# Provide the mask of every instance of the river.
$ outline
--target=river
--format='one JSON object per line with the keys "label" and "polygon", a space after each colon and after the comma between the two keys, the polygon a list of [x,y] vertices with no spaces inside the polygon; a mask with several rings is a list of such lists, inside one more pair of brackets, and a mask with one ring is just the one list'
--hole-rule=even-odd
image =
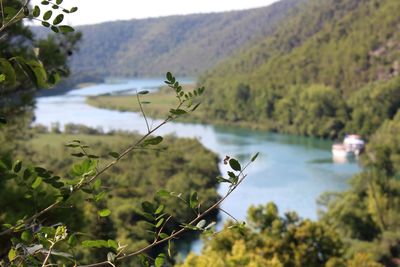
{"label": "river", "polygon": [[[277,204],[281,213],[291,210],[295,211],[303,218],[317,219],[317,207],[316,200],[325,191],[344,191],[348,186],[347,179],[360,170],[357,162],[333,162],[331,154],[331,142],[324,140],[229,127],[220,127],[209,125],[182,123],[169,123],[158,131],[159,135],[174,133],[177,137],[188,137],[197,138],[206,147],[220,155],[221,159],[228,155],[238,158],[244,162],[257,152],[261,154],[247,172],[248,177],[240,187],[223,203],[222,208],[228,211],[237,218],[243,221],[246,217],[246,211],[250,205],[263,204],[272,201]],[[127,80],[122,83],[101,84],[73,91],[61,96],[43,97],[38,98],[35,113],[35,123],[49,126],[54,123],[59,123],[61,127],[68,123],[78,123],[97,128],[101,128],[105,131],[114,130],[127,130],[142,133],[146,132],[145,122],[139,114],[132,112],[123,112],[101,109],[89,106],[84,102],[87,96],[123,91],[130,94],[138,90],[156,88],[164,83],[159,79],[137,79]],[[226,191],[226,187],[222,185],[219,190],[222,195]],[[153,126],[161,121],[153,120]],[[221,213],[222,221],[226,219],[225,215]],[[224,164],[219,167],[224,171]]]}

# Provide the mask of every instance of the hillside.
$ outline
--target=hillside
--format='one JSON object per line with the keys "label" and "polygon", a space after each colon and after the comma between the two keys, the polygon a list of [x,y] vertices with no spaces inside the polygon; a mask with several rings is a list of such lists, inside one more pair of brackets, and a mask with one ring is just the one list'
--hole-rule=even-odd
{"label": "hillside", "polygon": [[[269,35],[286,16],[289,10],[305,0],[283,0],[267,7],[247,10],[217,13],[187,15],[112,22],[77,27],[83,34],[83,40],[80,45],[80,51],[72,57],[71,66],[75,73],[87,73],[108,76],[161,76],[170,70],[176,74],[194,77],[215,65],[218,61],[231,55],[238,49],[251,42]],[[35,31],[42,35],[43,28]]]}
{"label": "hillside", "polygon": [[[361,88],[378,85],[384,88],[392,88],[393,95],[386,95],[386,99],[393,99],[399,92],[399,82],[396,78],[400,71],[400,18],[398,14],[400,2],[395,0],[347,0],[339,1],[331,0],[323,1],[311,0],[289,16],[289,20],[268,37],[256,43],[251,47],[208,71],[199,81],[209,89],[208,106],[209,116],[214,117],[218,120],[236,123],[250,122],[257,123],[263,127],[290,133],[328,137],[335,137],[347,130],[358,130],[354,125],[361,122],[353,122],[351,128],[349,123],[353,118],[354,112],[359,113],[362,104],[355,107],[351,96]],[[389,103],[385,101],[381,104],[389,111],[376,119],[381,123],[385,118],[392,118],[399,107],[398,103]],[[364,96],[365,103],[370,103],[376,95]],[[375,125],[368,133],[379,125]],[[390,83],[386,87],[383,83]]]}

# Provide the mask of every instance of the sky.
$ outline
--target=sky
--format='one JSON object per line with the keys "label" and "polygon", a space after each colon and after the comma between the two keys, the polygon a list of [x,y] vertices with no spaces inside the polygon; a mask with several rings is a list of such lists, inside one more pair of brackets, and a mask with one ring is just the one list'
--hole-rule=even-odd
{"label": "sky", "polygon": [[[143,18],[164,16],[181,14],[204,13],[237,10],[266,6],[278,0],[143,0],[139,1],[135,0],[64,0],[62,6],[66,8],[76,6],[80,9],[76,12],[65,17],[65,21],[71,25],[75,25],[92,24],[107,21],[120,20],[124,20],[136,18]],[[31,5],[39,4],[42,0],[32,0]]]}

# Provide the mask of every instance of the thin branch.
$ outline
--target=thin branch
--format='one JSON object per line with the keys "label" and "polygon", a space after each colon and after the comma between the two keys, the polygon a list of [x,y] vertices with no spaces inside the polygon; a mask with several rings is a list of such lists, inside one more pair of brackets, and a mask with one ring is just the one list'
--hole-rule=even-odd
{"label": "thin branch", "polygon": [[172,217],[171,214],[165,221],[159,230],[157,234],[156,240],[155,240],[156,242],[159,236],[162,232],[167,223]]}
{"label": "thin branch", "polygon": [[142,106],[138,92],[136,91],[137,100],[142,114],[144,118],[148,132],[150,132],[150,129],[149,124],[144,111]]}
{"label": "thin branch", "polygon": [[[221,203],[242,183],[247,176],[243,174],[244,170],[252,163],[250,162],[238,173],[239,180],[235,185],[232,185],[224,196],[205,211],[192,220],[186,225],[195,225],[198,221],[204,217],[213,210],[218,208]],[[163,243],[175,238],[187,230],[186,226],[182,228],[176,232],[165,238],[152,243],[143,248],[120,257],[116,257],[115,261],[121,261],[128,258],[139,255],[156,246]],[[103,262],[100,262],[87,265],[80,265],[77,267],[92,267],[105,266],[109,264],[107,260]]]}
{"label": "thin branch", "polygon": [[56,5],[60,8],[64,10],[68,10],[68,9],[62,6],[51,0],[46,0],[53,5]]}
{"label": "thin branch", "polygon": [[[76,192],[84,186],[90,184],[102,174],[112,167],[117,163],[124,157],[140,145],[143,141],[160,128],[173,119],[172,117],[169,117],[166,119],[153,129],[144,135],[134,144],[129,147],[120,154],[119,157],[107,165],[93,176],[83,183],[77,187],[73,189],[72,193]],[[27,224],[56,207],[64,201],[58,200],[52,204],[47,207],[29,218],[24,220],[23,225]],[[15,226],[1,232],[0,231],[0,236],[12,233],[16,229],[23,224],[19,224],[18,226]]]}
{"label": "thin branch", "polygon": [[4,13],[3,0],[0,0],[0,7],[1,11],[2,21],[1,25],[5,24],[4,23],[4,19],[5,19]]}
{"label": "thin branch", "polygon": [[6,28],[19,21],[20,20],[16,20],[16,17],[17,19],[19,15],[23,12],[25,6],[26,8],[29,2],[29,0],[26,0],[24,4],[20,9],[7,23],[3,24],[0,28],[0,32],[4,30]]}
{"label": "thin branch", "polygon": [[42,267],[45,267],[48,260],[51,254],[53,248],[55,244],[55,242],[52,242],[51,246],[49,248],[48,254],[47,254],[45,259],[42,265]]}
{"label": "thin branch", "polygon": [[227,215],[234,220],[234,221],[239,222],[234,216],[220,207],[218,207],[218,209]]}

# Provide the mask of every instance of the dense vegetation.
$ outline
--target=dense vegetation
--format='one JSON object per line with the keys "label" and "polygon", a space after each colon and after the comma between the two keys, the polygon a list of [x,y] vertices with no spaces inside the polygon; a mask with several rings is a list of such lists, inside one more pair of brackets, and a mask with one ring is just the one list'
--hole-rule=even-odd
{"label": "dense vegetation", "polygon": [[[141,203],[146,200],[152,201],[154,195],[161,188],[177,192],[188,192],[197,191],[205,207],[216,201],[219,197],[216,191],[217,180],[215,179],[219,173],[217,164],[218,158],[212,153],[204,149],[198,141],[187,139],[178,139],[169,137],[159,149],[153,150],[141,150],[127,157],[105,175],[103,180],[94,185],[96,200],[92,199],[91,193],[74,197],[68,204],[71,208],[63,209],[50,213],[45,224],[50,225],[58,223],[61,218],[70,226],[70,234],[75,234],[78,244],[87,239],[87,235],[107,240],[115,240],[133,249],[142,247],[151,242],[153,238],[142,212]],[[108,151],[115,151],[132,143],[139,136],[122,132],[103,135],[92,129],[78,125],[67,125],[65,134],[58,133],[57,129],[53,129],[53,133],[46,133],[45,128],[37,127],[30,140],[24,143],[13,156],[17,158],[31,158],[31,163],[64,175],[62,179],[73,180],[74,175],[70,171],[79,161],[70,156],[71,149],[64,145],[74,139],[84,140],[86,145],[90,146],[88,152],[109,158]],[[1,205],[2,215],[0,219],[1,224],[14,221],[39,208],[30,205],[33,195],[27,193],[26,189],[17,187],[18,179],[8,180],[2,179],[0,185]],[[165,227],[167,231],[172,231],[178,224],[186,221],[191,218],[193,211],[187,208],[179,201],[169,200],[165,203],[168,212],[181,221],[172,221]],[[78,258],[84,257],[86,262],[104,260],[104,253],[100,251],[89,251],[77,246],[76,250]],[[52,188],[43,182],[34,194],[45,194]],[[110,216],[104,217],[98,215],[97,211],[106,208],[112,211]],[[9,246],[2,246],[1,255],[8,253]],[[127,261],[126,266],[131,266],[132,262]],[[162,249],[158,248],[153,253]]]}
{"label": "dense vegetation", "polygon": [[181,267],[198,266],[221,266],[237,267],[241,266],[256,267],[260,266],[283,267],[313,266],[338,267],[373,267],[386,266],[393,267],[398,266],[400,259],[400,237],[399,233],[400,223],[400,182],[399,178],[400,164],[399,138],[400,134],[400,113],[392,119],[387,121],[373,134],[361,161],[364,167],[363,171],[351,178],[350,183],[351,187],[345,192],[326,193],[320,197],[320,219],[316,222],[299,218],[295,212],[290,212],[280,215],[275,204],[271,203],[264,206],[251,207],[248,212],[248,228],[242,229],[242,233],[232,230],[229,221],[225,229],[212,237],[206,237],[206,243],[200,255],[190,254]]}
{"label": "dense vegetation", "polygon": [[[397,12],[400,8],[400,1],[390,0],[377,1],[373,0],[315,1],[310,0],[301,7],[299,12],[291,14],[287,22],[275,31],[272,36],[257,42],[250,48],[236,55],[207,72],[199,81],[209,87],[208,110],[217,120],[244,124],[249,121],[261,127],[291,133],[327,137],[335,137],[347,131],[360,131],[368,136],[386,119],[393,117],[399,106],[396,102],[398,98],[400,64],[398,60],[400,51],[400,36],[398,30],[400,19]],[[383,96],[385,100],[377,113],[371,102],[379,101]],[[370,114],[375,114],[372,121],[362,118],[370,118]]]}
{"label": "dense vegetation", "polygon": [[[159,266],[172,257],[171,244],[189,227],[205,230],[210,222],[206,222],[216,209],[221,200],[216,191],[218,169],[216,155],[203,149],[197,141],[167,138],[166,147],[158,146],[165,138],[152,135],[161,126],[183,113],[190,113],[196,109],[195,98],[203,93],[204,87],[187,91],[182,88],[171,73],[166,74],[166,83],[179,99],[176,109],[171,108],[167,117],[161,124],[151,129],[149,125],[147,134],[140,136],[124,133],[114,133],[109,136],[100,135],[96,130],[77,125],[67,125],[65,131],[71,134],[61,134],[57,128],[52,129],[55,134],[49,134],[42,127],[32,130],[30,126],[32,121],[33,95],[39,89],[49,88],[57,83],[61,76],[69,75],[67,57],[73,54],[81,34],[72,34],[73,27],[61,24],[65,16],[76,11],[77,7],[67,9],[62,0],[42,2],[32,8],[28,2],[16,1],[3,2],[0,6],[0,35],[5,42],[0,57],[0,142],[0,204],[2,211],[0,215],[0,266],[47,266],[72,264],[76,266],[78,261],[100,262],[95,266],[108,265],[129,257],[133,262],[125,259],[126,266],[135,265],[141,260],[146,267],[152,262]],[[44,40],[34,39],[31,31],[22,24],[22,19],[33,18],[42,22],[43,26],[61,35],[51,36]],[[235,189],[243,175],[238,161],[232,158],[229,162],[237,170],[231,189]],[[121,254],[128,247],[132,255]],[[92,136],[81,135],[82,131]],[[200,153],[193,156],[193,150]],[[140,95],[149,93],[143,90]],[[132,257],[140,254],[142,258]]]}
{"label": "dense vegetation", "polygon": [[[287,212],[283,217],[279,215],[277,206],[271,202],[267,204],[249,208],[248,219],[249,227],[240,233],[227,229],[210,239],[206,239],[206,244],[201,255],[190,254],[184,263],[179,267],[199,267],[203,266],[224,267],[298,267],[302,266],[313,267],[321,266],[332,267],[382,267],[382,265],[374,261],[368,253],[357,253],[348,260],[343,257],[344,247],[339,235],[326,224],[300,219],[295,212]],[[229,222],[226,227],[230,227]]]}
{"label": "dense vegetation", "polygon": [[[0,207],[2,211],[0,215],[0,266],[15,262],[29,266],[59,264],[62,260],[58,257],[91,262],[107,258],[106,265],[114,262],[126,244],[134,251],[158,240],[171,238],[175,229],[201,230],[207,234],[205,246],[201,255],[191,254],[181,266],[210,266],[357,267],[398,266],[400,261],[400,180],[400,117],[398,113],[400,88],[399,65],[399,2],[394,0],[361,0],[323,1],[312,0],[293,12],[287,22],[268,37],[206,74],[202,80],[211,87],[206,116],[236,123],[255,123],[284,132],[326,137],[336,137],[346,131],[359,132],[369,137],[369,143],[362,159],[363,171],[351,179],[351,186],[346,192],[325,194],[320,199],[320,220],[315,222],[301,218],[293,211],[280,216],[275,203],[249,208],[248,226],[234,219],[220,232],[215,232],[202,221],[194,221],[197,226],[181,224],[199,215],[201,211],[219,199],[215,189],[217,182],[228,182],[233,190],[242,180],[243,169],[235,159],[225,159],[232,169],[226,177],[217,178],[217,158],[194,140],[168,138],[162,147],[153,147],[163,141],[161,137],[148,138],[146,146],[132,146],[133,155],[126,152],[124,160],[115,150],[132,144],[139,136],[121,132],[104,135],[93,129],[78,125],[67,125],[63,134],[56,127],[51,134],[42,128],[30,129],[33,85],[40,87],[55,78],[55,70],[67,76],[67,55],[74,50],[79,34],[35,42],[28,29],[16,22],[5,36],[1,58],[7,60],[17,54],[35,62],[23,69],[33,71],[25,80],[23,71],[17,69],[14,85],[10,85],[11,72],[7,64],[1,61],[0,85],[5,98],[0,99]],[[170,117],[186,113],[183,90],[169,72],[166,83],[175,91],[179,108],[167,111]],[[155,246],[148,250],[143,262],[148,266],[149,258],[157,267],[163,265],[170,248]],[[168,39],[174,48],[180,46],[159,30],[146,32]],[[104,163],[98,159],[114,160],[108,172],[103,174]],[[122,263],[128,266],[138,263],[138,257]],[[154,198],[154,193],[161,188],[167,188]],[[43,210],[47,213],[36,216],[26,218]],[[40,47],[39,55],[35,55],[34,46]],[[265,36],[273,32],[273,27],[265,31]],[[99,173],[103,175],[101,180],[94,181]],[[167,214],[174,215],[173,219],[165,219]],[[52,250],[60,240],[66,241]],[[283,13],[277,12],[276,22]],[[175,31],[174,24],[166,24]],[[58,251],[72,251],[70,255]],[[47,78],[44,68],[50,71]]]}
{"label": "dense vegetation", "polygon": [[161,77],[168,69],[180,76],[184,75],[194,77],[211,67],[217,62],[233,54],[239,49],[253,40],[267,36],[274,30],[279,22],[283,20],[289,10],[304,0],[285,0],[268,7],[249,10],[219,13],[178,16],[111,22],[77,27],[83,34],[83,39],[78,53],[72,59],[72,64],[75,74],[90,73],[102,76],[120,76],[131,77],[140,76]]}

